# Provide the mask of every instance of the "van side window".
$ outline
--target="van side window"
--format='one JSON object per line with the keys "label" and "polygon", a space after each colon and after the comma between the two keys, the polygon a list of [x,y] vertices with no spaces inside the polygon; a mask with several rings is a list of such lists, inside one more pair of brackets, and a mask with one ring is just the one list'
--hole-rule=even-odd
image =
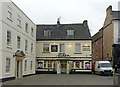
{"label": "van side window", "polygon": [[100,68],[100,64],[98,64],[98,68]]}

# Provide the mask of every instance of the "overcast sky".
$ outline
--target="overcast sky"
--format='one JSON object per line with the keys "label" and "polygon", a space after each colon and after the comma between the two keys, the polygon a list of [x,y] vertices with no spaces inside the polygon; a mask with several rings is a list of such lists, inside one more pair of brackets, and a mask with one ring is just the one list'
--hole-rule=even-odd
{"label": "overcast sky", "polygon": [[76,23],[81,23],[85,20],[88,20],[88,24],[91,32],[91,35],[94,35],[103,25],[105,19],[106,13],[106,8],[110,5],[112,5],[113,9],[117,11],[118,9],[118,1],[120,1],[120,0],[12,0],[32,21],[36,24],[56,24],[57,22],[57,17],[58,19],[61,15],[60,23],[61,21],[61,24]]}

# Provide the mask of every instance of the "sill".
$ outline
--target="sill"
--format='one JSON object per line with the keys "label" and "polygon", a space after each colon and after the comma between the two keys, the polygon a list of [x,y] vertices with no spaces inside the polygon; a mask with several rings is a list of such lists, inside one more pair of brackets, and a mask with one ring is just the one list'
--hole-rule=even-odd
{"label": "sill", "polygon": [[49,52],[41,52],[44,53],[51,53]]}
{"label": "sill", "polygon": [[81,53],[73,53],[76,54],[83,54]]}
{"label": "sill", "polygon": [[26,54],[29,54],[27,53],[29,52],[25,51]]}
{"label": "sill", "polygon": [[13,22],[12,19],[7,17],[7,19],[11,21],[12,22]]}
{"label": "sill", "polygon": [[8,76],[12,74],[10,72],[6,72],[5,75]]}
{"label": "sill", "polygon": [[7,46],[7,48],[12,49],[12,47],[11,46]]}

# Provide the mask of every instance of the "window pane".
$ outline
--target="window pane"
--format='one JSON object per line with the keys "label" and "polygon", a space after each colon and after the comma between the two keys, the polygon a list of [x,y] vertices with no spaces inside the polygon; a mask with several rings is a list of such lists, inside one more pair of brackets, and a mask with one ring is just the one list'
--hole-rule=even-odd
{"label": "window pane", "polygon": [[81,62],[77,61],[74,63],[76,64],[76,68],[80,68],[80,63]]}
{"label": "window pane", "polygon": [[31,53],[33,53],[33,43],[31,43]]}
{"label": "window pane", "polygon": [[11,32],[9,31],[7,31],[7,45],[11,46]]}
{"label": "window pane", "polygon": [[25,26],[25,30],[28,34],[28,24],[26,22]]}
{"label": "window pane", "polygon": [[7,15],[8,13],[7,17],[10,19],[12,19],[12,10],[9,6],[8,9]]}
{"label": "window pane", "polygon": [[75,52],[80,53],[81,51],[81,47],[80,43],[77,43],[75,48]]}
{"label": "window pane", "polygon": [[58,52],[58,45],[51,45],[51,52]]}
{"label": "window pane", "polygon": [[48,61],[48,68],[52,68],[52,61]]}
{"label": "window pane", "polygon": [[49,44],[43,44],[43,52],[49,52]]}
{"label": "window pane", "polygon": [[67,35],[74,35],[74,30],[67,30]]}
{"label": "window pane", "polygon": [[44,36],[51,36],[51,30],[44,30]]}
{"label": "window pane", "polygon": [[21,27],[21,18],[22,17],[18,16],[17,23],[17,25]]}
{"label": "window pane", "polygon": [[10,72],[10,58],[6,58],[6,72]]}
{"label": "window pane", "polygon": [[31,36],[34,36],[33,32],[33,28],[31,28]]}
{"label": "window pane", "polygon": [[32,71],[32,67],[33,63],[32,65],[33,62],[31,60],[31,64],[30,68]]}
{"label": "window pane", "polygon": [[60,44],[60,52],[64,52],[64,44]]}
{"label": "window pane", "polygon": [[28,42],[29,41],[25,40],[25,51],[27,51],[27,50],[28,46],[27,48],[28,44]]}
{"label": "window pane", "polygon": [[21,37],[17,36],[17,48],[20,49],[20,38]]}
{"label": "window pane", "polygon": [[25,60],[24,71],[28,70],[27,69],[27,60]]}

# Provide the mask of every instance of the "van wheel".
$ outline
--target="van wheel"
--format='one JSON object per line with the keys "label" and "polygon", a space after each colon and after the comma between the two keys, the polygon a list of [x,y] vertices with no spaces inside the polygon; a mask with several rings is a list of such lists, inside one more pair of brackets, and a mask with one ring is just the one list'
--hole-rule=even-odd
{"label": "van wheel", "polygon": [[102,76],[102,74],[103,73],[99,72],[99,75]]}

